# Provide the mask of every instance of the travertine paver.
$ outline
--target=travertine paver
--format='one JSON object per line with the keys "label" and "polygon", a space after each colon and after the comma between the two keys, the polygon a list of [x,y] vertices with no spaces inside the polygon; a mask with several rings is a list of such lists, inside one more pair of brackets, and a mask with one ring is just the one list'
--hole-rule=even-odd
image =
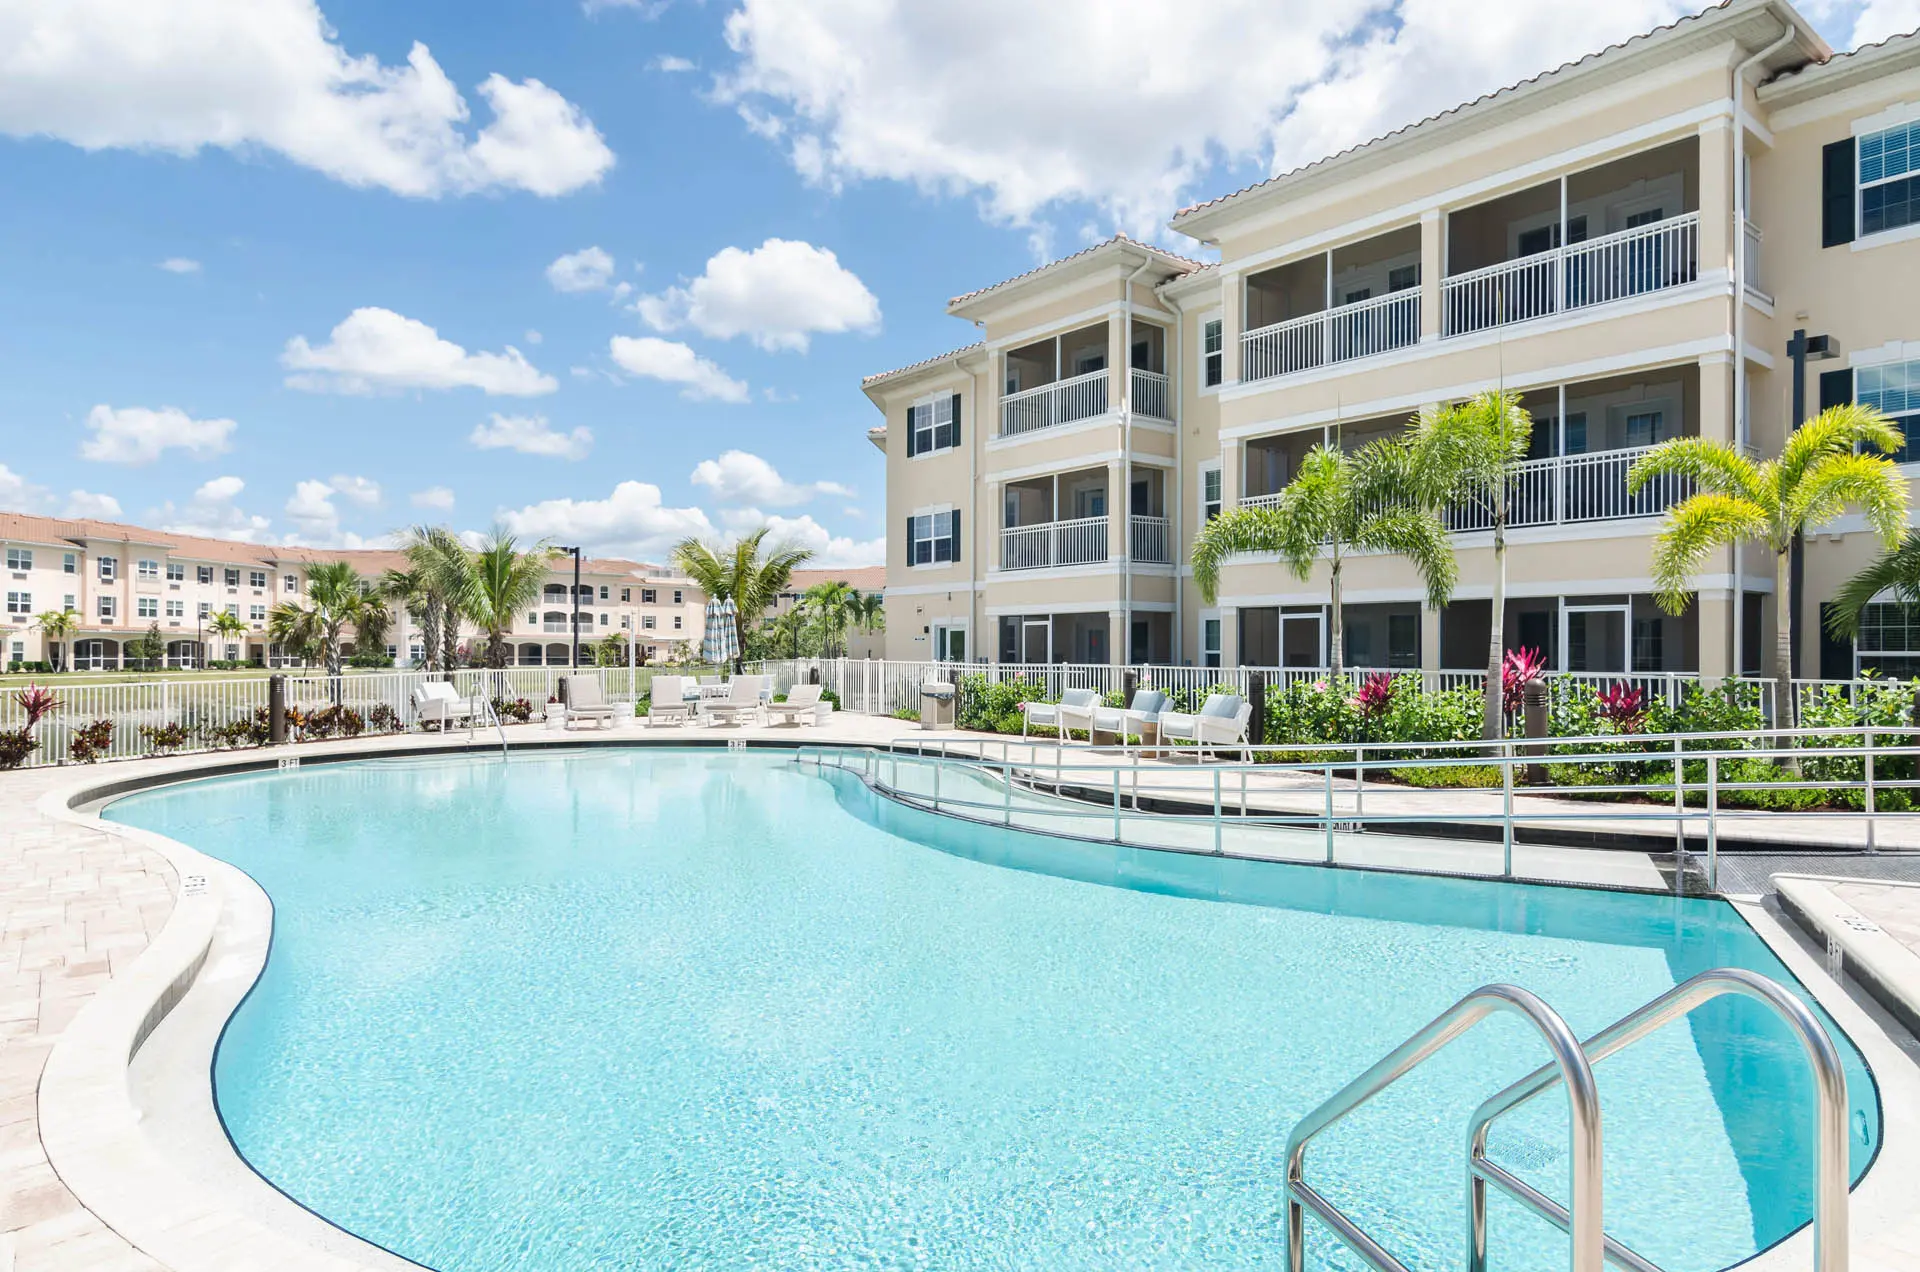
{"label": "travertine paver", "polygon": [[1885,883],[1862,880],[1831,881],[1828,886],[1837,896],[1916,954],[1920,956],[1920,885]]}

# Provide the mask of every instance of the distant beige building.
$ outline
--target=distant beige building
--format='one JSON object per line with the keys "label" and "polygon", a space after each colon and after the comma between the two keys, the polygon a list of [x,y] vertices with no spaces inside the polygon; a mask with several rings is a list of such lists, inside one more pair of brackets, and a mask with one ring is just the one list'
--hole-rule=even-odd
{"label": "distant beige building", "polygon": [[[1694,434],[1777,453],[1794,421],[1792,335],[1826,336],[1839,355],[1806,367],[1803,411],[1850,399],[1877,405],[1913,434],[1920,417],[1920,38],[1907,35],[1839,56],[1782,0],[1734,0],[1299,169],[1178,213],[1171,228],[1220,256],[1207,264],[1120,237],[948,303],[948,313],[979,325],[980,343],[865,380],[888,470],[887,652],[894,658],[1318,666],[1328,662],[1325,580],[1300,581],[1270,557],[1229,563],[1215,604],[1202,602],[1185,564],[1195,532],[1222,509],[1272,501],[1313,443],[1354,445],[1404,429],[1415,412],[1501,384],[1521,392],[1535,422],[1532,456],[1515,492],[1503,637],[1569,672],[1769,671],[1779,606],[1769,553],[1723,553],[1702,571],[1695,603],[1677,618],[1655,607],[1648,555],[1675,483],[1628,495],[1627,468],[1650,445]],[[1411,566],[1392,555],[1353,558],[1346,572],[1346,662],[1362,667],[1475,668],[1486,662],[1493,564],[1487,527],[1455,514],[1461,586],[1444,611],[1425,609]],[[1859,651],[1820,634],[1821,605],[1877,548],[1851,516],[1807,543],[1797,673],[1920,672],[1920,613],[1890,602],[1870,609]]]}
{"label": "distant beige building", "polygon": [[[766,615],[770,619],[791,611],[811,587],[824,582],[841,582],[863,595],[884,594],[887,574],[885,565],[842,569],[796,569],[788,588],[780,594]],[[886,633],[851,629],[846,633],[847,657],[885,657]]]}
{"label": "distant beige building", "polygon": [[[276,664],[279,652],[266,641],[267,616],[273,604],[302,598],[310,565],[345,559],[370,579],[406,564],[400,552],[274,547],[164,532],[126,524],[0,512],[0,549],[4,549],[5,613],[0,615],[0,664],[59,661],[83,669],[120,668],[126,644],[158,625],[164,639],[168,666],[192,666],[214,659]],[[683,640],[697,649],[704,633],[704,596],[689,580],[659,566],[614,559],[583,560],[580,590],[582,660],[592,657],[583,647],[612,635],[631,638],[638,660],[660,660]],[[569,665],[572,654],[572,561],[556,557],[539,601],[515,621],[509,635],[517,665]],[[382,655],[401,667],[425,657],[412,616],[400,610]],[[58,649],[35,625],[39,613],[72,609],[79,620],[69,649]],[[243,620],[247,634],[231,639],[216,636],[209,622],[222,609]]]}

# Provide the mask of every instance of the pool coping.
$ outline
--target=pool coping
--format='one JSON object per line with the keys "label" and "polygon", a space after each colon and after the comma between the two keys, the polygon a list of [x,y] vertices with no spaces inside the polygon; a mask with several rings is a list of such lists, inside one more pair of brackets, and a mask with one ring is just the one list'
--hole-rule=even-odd
{"label": "pool coping", "polygon": [[[136,1053],[173,1009],[206,984],[206,967],[217,957],[250,985],[266,963],[272,903],[244,871],[167,837],[98,818],[100,801],[177,782],[277,769],[280,756],[192,756],[139,773],[83,772],[40,795],[35,810],[57,822],[130,841],[162,857],[181,879],[175,905],[161,930],[124,976],[115,976],[81,1009],[49,1054],[38,1089],[38,1131],[49,1160],[67,1190],[123,1240],[175,1272],[224,1272],[273,1266],[277,1272],[386,1272],[413,1264],[318,1217],[342,1239],[330,1250],[260,1216],[295,1204],[235,1153],[231,1187],[208,1187],[172,1167],[168,1150],[143,1131],[130,1075]],[[1778,916],[1755,903],[1732,900],[1734,908],[1849,1035],[1881,1086],[1882,1148],[1852,1196],[1853,1268],[1861,1272],[1911,1272],[1920,1265],[1920,1216],[1913,1213],[1907,1181],[1920,1177],[1920,1060],[1896,1039],[1897,1022],[1857,1002]],[[322,762],[490,752],[496,745],[478,740],[412,746],[333,744],[301,757]],[[1813,1237],[1804,1229],[1739,1266],[1759,1272],[1810,1267]],[[593,747],[590,739],[565,736],[527,741],[523,749]],[[223,924],[254,939],[216,950]],[[798,741],[767,739],[753,749],[791,749]],[[713,747],[709,740],[683,739],[666,745]],[[207,1044],[198,1071],[209,1072],[213,1049]],[[634,746],[638,739],[627,737],[598,744]]]}

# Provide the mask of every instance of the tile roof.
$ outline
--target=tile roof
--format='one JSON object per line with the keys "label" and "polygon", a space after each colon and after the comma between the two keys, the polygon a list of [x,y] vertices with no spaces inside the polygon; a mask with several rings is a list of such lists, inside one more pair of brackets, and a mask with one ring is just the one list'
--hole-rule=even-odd
{"label": "tile roof", "polygon": [[1111,237],[1067,256],[1042,264],[1015,276],[976,290],[951,298],[948,303],[950,307],[964,303],[996,290],[1030,278],[1070,262],[1119,244],[1135,247],[1171,262],[1196,270],[1206,267],[1209,263],[1185,257],[1134,239],[1124,234],[1117,233]]}
{"label": "tile roof", "polygon": [[1547,81],[1568,71],[1613,56],[1662,34],[1699,22],[1716,12],[1731,9],[1738,0],[1720,0],[1703,9],[1605,47],[1575,60],[1539,73],[1347,148],[1227,194],[1182,208],[1174,216],[1170,223],[1176,230],[1183,219],[1207,209],[1215,208],[1361,152],[1381,143],[1508,96],[1529,86]]}
{"label": "tile roof", "polygon": [[866,376],[862,381],[863,387],[890,378],[918,370],[953,359],[958,356],[983,348],[984,342],[977,341],[960,348],[891,370]]}
{"label": "tile roof", "polygon": [[842,582],[861,593],[884,592],[886,580],[886,570],[884,565],[835,569],[795,569],[788,592],[803,592],[820,582]]}
{"label": "tile roof", "polygon": [[1811,62],[1781,73],[1768,82],[1766,87],[1771,88],[1789,84],[1803,75],[1821,70],[1826,67],[1832,67],[1837,71],[1843,69],[1852,59],[1890,49],[1910,41],[1920,48],[1920,29],[1892,34],[1880,40],[1861,45],[1848,51],[1837,52],[1824,61]]}

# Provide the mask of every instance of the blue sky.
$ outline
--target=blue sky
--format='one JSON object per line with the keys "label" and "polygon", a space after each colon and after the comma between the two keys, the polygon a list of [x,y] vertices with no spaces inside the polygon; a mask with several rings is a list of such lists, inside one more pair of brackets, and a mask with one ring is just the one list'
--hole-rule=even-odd
{"label": "blue sky", "polygon": [[[384,2],[373,0],[0,1],[0,507],[93,514],[205,532],[351,546],[421,519],[488,526],[651,558],[684,533],[722,534],[766,521],[840,565],[880,560],[884,476],[859,378],[966,343],[972,330],[941,312],[944,300],[1121,228],[1193,251],[1161,228],[1173,208],[1327,152],[1674,17],[1689,6],[1658,0],[1596,6],[1477,0],[1223,0],[1200,16],[1175,3],[1061,0],[1042,9],[997,0],[969,10],[871,0]],[[1836,47],[1920,22],[1919,0],[1810,6]]]}

